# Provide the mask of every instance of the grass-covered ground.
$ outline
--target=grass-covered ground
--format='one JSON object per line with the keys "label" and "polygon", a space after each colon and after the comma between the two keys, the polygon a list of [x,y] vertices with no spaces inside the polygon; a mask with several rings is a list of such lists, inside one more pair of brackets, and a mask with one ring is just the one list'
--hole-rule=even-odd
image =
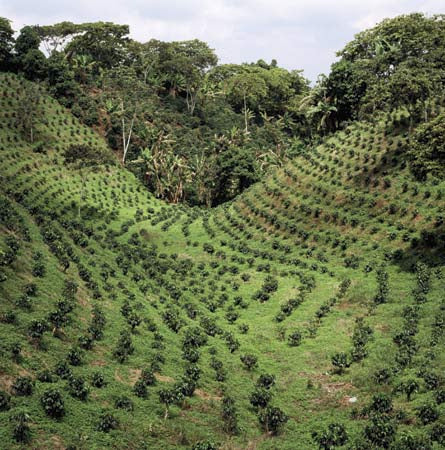
{"label": "grass-covered ground", "polygon": [[[88,170],[84,199],[80,172],[63,165],[62,151],[72,144],[85,143],[96,148],[106,148],[103,139],[47,96],[43,96],[36,140],[43,145],[29,144],[14,126],[25,81],[8,73],[0,76],[0,197],[2,281],[0,285],[1,344],[0,389],[3,393],[0,415],[0,448],[103,448],[189,448],[205,440],[226,449],[317,449],[312,432],[325,430],[332,422],[344,424],[349,437],[345,447],[439,448],[445,443],[443,393],[445,360],[443,334],[445,322],[443,255],[438,250],[443,229],[445,182],[418,183],[412,180],[402,154],[410,143],[403,112],[385,116],[373,123],[357,123],[329,138],[321,146],[308,150],[230,203],[209,211],[164,203],[154,198],[129,171],[117,164]],[[275,375],[269,404],[282,410],[289,418],[276,435],[262,428],[250,399],[260,374]],[[57,390],[63,399],[65,414],[58,419],[46,415],[40,400],[47,390]],[[177,392],[180,380],[195,381],[191,393],[170,406],[167,419],[160,392]],[[228,433],[221,415],[223,398],[234,399],[239,432]],[[24,445],[14,439],[21,411],[30,429],[30,440]],[[98,428],[104,413],[116,418],[116,428],[106,432]],[[339,373],[331,359],[337,353],[345,353],[349,367]],[[418,383],[410,400],[396,388],[408,380]],[[41,337],[29,332],[34,320],[48,322]],[[245,354],[257,357],[257,365],[248,371],[239,358]],[[185,336],[206,337],[199,345],[183,348]],[[147,383],[145,396],[140,384],[142,371],[156,378]],[[52,382],[41,381],[44,369],[52,374]],[[429,420],[418,409],[429,404]],[[128,340],[118,348],[122,331]],[[98,373],[106,383],[97,388]],[[131,411],[117,407],[131,402]],[[390,398],[392,409],[380,405]]]}

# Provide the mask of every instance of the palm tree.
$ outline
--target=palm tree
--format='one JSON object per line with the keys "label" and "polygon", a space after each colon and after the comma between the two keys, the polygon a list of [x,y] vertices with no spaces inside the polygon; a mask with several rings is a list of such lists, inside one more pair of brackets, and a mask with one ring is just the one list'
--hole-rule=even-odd
{"label": "palm tree", "polygon": [[192,174],[191,169],[186,163],[185,158],[175,153],[172,145],[175,141],[162,131],[158,131],[157,137],[153,145],[142,150],[140,158],[131,162],[134,164],[144,164],[146,167],[146,174],[148,179],[153,185],[155,190],[155,194],[158,198],[162,198],[174,203],[178,203],[183,197],[185,183],[190,180]]}
{"label": "palm tree", "polygon": [[208,100],[214,100],[219,96],[223,95],[224,93],[216,84],[210,81],[208,77],[205,77],[200,90],[200,93],[202,97],[205,101]]}
{"label": "palm tree", "polygon": [[80,82],[85,84],[87,80],[88,71],[89,73],[96,63],[90,59],[90,57],[86,55],[79,54],[74,56],[72,60],[73,67]]}
{"label": "palm tree", "polygon": [[328,99],[318,101],[317,105],[311,107],[307,112],[308,117],[316,122],[318,131],[329,130],[331,127],[334,115],[337,110],[336,106],[332,105]]}
{"label": "palm tree", "polygon": [[280,116],[277,120],[272,116],[268,116],[266,112],[260,112],[260,115],[263,120],[265,128],[273,139],[275,144],[275,148],[268,148],[260,153],[259,153],[258,157],[261,161],[260,166],[261,170],[266,170],[270,167],[281,167],[286,158],[286,155],[282,132],[286,126],[285,119]]}
{"label": "palm tree", "polygon": [[[310,123],[315,124],[316,129],[319,131],[325,131],[336,127],[335,116],[337,109],[335,105],[336,101],[336,97],[329,97],[327,90],[327,77],[323,74],[318,77],[316,86],[312,89],[308,95],[301,100],[300,105],[300,110],[304,112],[309,122]],[[312,136],[312,130],[311,132],[311,138]]]}
{"label": "palm tree", "polygon": [[190,176],[189,167],[186,163],[184,158],[176,154],[169,153],[169,164],[170,170],[165,171],[168,173],[167,177],[168,181],[167,190],[167,195],[170,201],[174,203],[178,203],[183,197],[184,193],[184,184],[186,181],[190,181]]}
{"label": "palm tree", "polygon": [[176,97],[177,94],[181,91],[185,90],[186,88],[186,80],[184,76],[175,72],[168,77],[169,84],[170,82],[170,87],[169,92],[172,97]]}
{"label": "palm tree", "polygon": [[198,198],[201,203],[205,203],[207,207],[211,206],[212,189],[214,182],[212,175],[212,166],[211,159],[205,156],[203,150],[200,155],[195,155],[192,161],[190,169],[191,169],[191,175],[195,181],[197,185],[197,192]]}

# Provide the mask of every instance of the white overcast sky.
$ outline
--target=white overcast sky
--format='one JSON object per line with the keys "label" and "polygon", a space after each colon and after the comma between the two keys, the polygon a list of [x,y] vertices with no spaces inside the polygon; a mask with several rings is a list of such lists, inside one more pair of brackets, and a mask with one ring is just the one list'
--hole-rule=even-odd
{"label": "white overcast sky", "polygon": [[168,41],[198,38],[207,42],[214,48],[222,63],[229,62],[239,63],[256,61],[261,58],[269,62],[273,58],[277,59],[279,64],[289,69],[303,69],[306,77],[314,81],[319,73],[328,73],[330,65],[335,59],[335,52],[343,47],[359,31],[372,26],[384,18],[417,11],[429,14],[445,13],[445,0],[163,0],[0,0],[0,16],[10,18],[16,31],[25,25],[57,23],[66,20],[74,22],[109,21],[130,25],[131,37],[143,42],[155,38]]}

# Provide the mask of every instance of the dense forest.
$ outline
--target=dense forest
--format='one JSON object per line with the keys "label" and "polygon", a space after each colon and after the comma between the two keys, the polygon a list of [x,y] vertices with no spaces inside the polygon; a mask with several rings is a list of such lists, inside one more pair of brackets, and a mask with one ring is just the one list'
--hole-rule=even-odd
{"label": "dense forest", "polygon": [[300,101],[309,92],[308,83],[297,70],[290,72],[277,66],[276,61],[237,65],[217,65],[218,59],[215,53],[206,43],[196,40],[170,43],[152,40],[142,44],[128,38],[129,27],[110,23],[73,24],[66,22],[50,26],[24,27],[14,43],[8,21],[4,18],[5,54],[2,65],[15,70],[31,80],[44,84],[50,94],[56,98],[84,123],[101,133],[126,166],[140,177],[157,197],[172,202],[186,201],[191,204],[211,206],[231,199],[260,178],[267,167],[281,165],[286,155],[301,144],[299,137],[305,135],[304,114],[299,108]]}
{"label": "dense forest", "polygon": [[414,13],[385,20],[354,37],[338,54],[328,75],[321,74],[312,86],[302,70],[286,70],[275,61],[219,65],[216,51],[200,40],[165,42],[153,39],[140,43],[130,38],[130,26],[103,22],[25,26],[15,33],[8,18],[0,18],[0,407],[0,448],[9,449],[260,449],[436,450],[445,447],[445,48],[445,16]]}
{"label": "dense forest", "polygon": [[[255,182],[271,167],[277,167],[322,136],[345,126],[355,119],[370,119],[380,111],[389,111],[398,107],[408,107],[411,120],[428,119],[427,102],[432,95],[441,97],[445,87],[443,74],[445,27],[442,15],[430,18],[415,14],[383,22],[375,28],[360,34],[342,50],[328,77],[322,75],[312,90],[299,70],[290,71],[280,68],[275,60],[269,64],[261,60],[255,63],[218,65],[217,54],[202,41],[163,42],[156,40],[140,43],[130,39],[128,26],[102,22],[81,24],[64,22],[51,26],[25,26],[16,39],[7,19],[1,19],[2,67],[22,74],[28,79],[42,84],[49,93],[84,123],[101,133],[124,164],[140,178],[157,197],[172,202],[186,201],[190,205],[215,206],[233,198]],[[27,93],[26,105],[32,108],[33,94]],[[30,140],[39,146],[39,136],[29,136]]]}

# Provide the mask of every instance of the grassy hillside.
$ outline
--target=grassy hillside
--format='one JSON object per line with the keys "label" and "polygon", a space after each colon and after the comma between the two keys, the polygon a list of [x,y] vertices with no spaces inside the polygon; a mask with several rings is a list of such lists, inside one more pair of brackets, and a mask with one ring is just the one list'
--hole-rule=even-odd
{"label": "grassy hillside", "polygon": [[[349,437],[346,447],[369,449],[378,435],[376,422],[389,424],[385,431],[396,448],[418,448],[422,439],[437,449],[445,442],[443,329],[445,325],[443,221],[445,183],[413,182],[403,159],[409,143],[403,112],[381,117],[376,123],[357,123],[327,139],[321,146],[306,151],[228,204],[209,210],[166,204],[152,197],[131,173],[116,163],[88,170],[84,190],[81,173],[64,165],[62,154],[69,145],[83,143],[96,148],[107,148],[99,135],[81,124],[52,98],[42,95],[37,145],[29,145],[15,125],[25,81],[11,74],[0,74],[1,230],[1,332],[0,390],[4,391],[0,423],[1,448],[22,448],[13,435],[21,421],[13,418],[22,411],[30,428],[29,448],[160,448],[191,448],[199,442],[212,442],[222,448],[309,449],[318,447],[311,435],[326,429],[333,422],[344,424]],[[282,409],[289,419],[275,436],[262,427],[250,399],[261,374],[275,375],[275,386],[261,390],[271,393],[270,405]],[[45,414],[41,399],[48,390],[57,390],[63,399],[65,414],[57,419]],[[235,401],[239,432],[232,436],[221,414],[228,395]],[[409,401],[399,387],[409,379],[419,384]],[[180,392],[188,394],[166,409],[160,398]],[[332,356],[345,353],[348,368],[333,367]],[[116,427],[106,432],[107,413],[114,417]],[[35,320],[48,322],[41,338]],[[428,415],[422,414],[422,405],[431,405]],[[250,371],[242,361],[253,357]],[[390,398],[393,409],[381,405]]]}

